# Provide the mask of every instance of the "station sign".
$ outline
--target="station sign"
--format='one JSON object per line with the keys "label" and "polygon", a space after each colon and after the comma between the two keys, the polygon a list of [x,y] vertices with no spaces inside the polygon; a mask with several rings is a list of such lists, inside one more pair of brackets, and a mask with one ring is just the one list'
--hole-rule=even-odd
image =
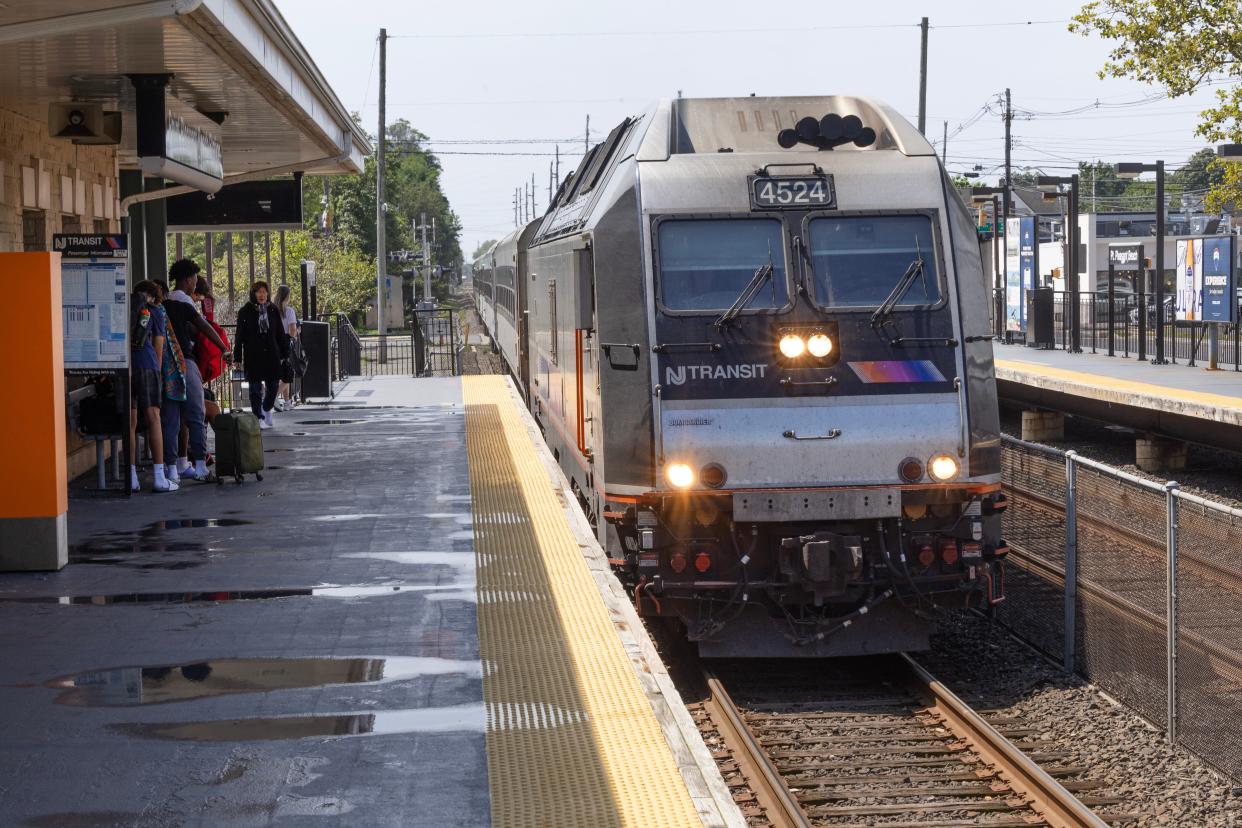
{"label": "station sign", "polygon": [[1175,317],[1177,321],[1198,321],[1216,323],[1233,323],[1236,319],[1235,270],[1234,240],[1232,236],[1214,236],[1179,240],[1176,244],[1176,272]]}
{"label": "station sign", "polygon": [[61,254],[62,315],[65,371],[76,375],[128,370],[129,360],[128,338],[129,298],[127,283],[128,259],[128,241],[125,235],[101,234],[54,234],[52,250]]}
{"label": "station sign", "polygon": [[1129,271],[1136,271],[1141,269],[1142,244],[1110,244],[1108,248],[1108,261],[1116,270]]}

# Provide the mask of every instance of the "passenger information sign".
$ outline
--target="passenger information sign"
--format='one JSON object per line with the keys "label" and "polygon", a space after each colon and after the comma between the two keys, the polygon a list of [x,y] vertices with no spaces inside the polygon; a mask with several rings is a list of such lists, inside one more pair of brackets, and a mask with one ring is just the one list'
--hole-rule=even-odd
{"label": "passenger information sign", "polygon": [[82,235],[56,234],[53,238],[53,251],[61,254],[63,332],[65,370],[78,373],[128,370],[127,330],[129,306],[127,284],[128,253],[126,235]]}
{"label": "passenger information sign", "polygon": [[1198,321],[1218,323],[1231,323],[1236,319],[1234,250],[1232,236],[1210,237],[1178,240],[1176,244],[1176,277],[1175,318],[1179,321]]}

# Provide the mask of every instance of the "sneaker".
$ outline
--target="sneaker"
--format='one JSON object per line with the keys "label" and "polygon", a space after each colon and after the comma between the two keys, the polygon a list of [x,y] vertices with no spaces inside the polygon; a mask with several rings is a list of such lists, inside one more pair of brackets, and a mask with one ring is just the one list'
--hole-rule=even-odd
{"label": "sneaker", "polygon": [[273,414],[272,410],[266,410],[264,413],[264,419],[267,424],[268,428],[274,428],[274,423]]}
{"label": "sneaker", "polygon": [[192,465],[179,472],[179,480],[181,479],[203,481],[208,480],[209,474],[204,471],[201,475],[197,469]]}
{"label": "sneaker", "polygon": [[153,485],[152,491],[156,493],[163,493],[176,491],[180,488],[178,482],[166,478],[164,481],[156,481]]}
{"label": "sneaker", "polygon": [[260,430],[268,430],[272,428],[272,425],[269,424],[268,420],[265,415],[265,417],[259,420],[259,426]]}
{"label": "sneaker", "polygon": [[286,409],[286,405],[284,399],[278,397],[275,403],[275,410],[277,411],[284,412]]}

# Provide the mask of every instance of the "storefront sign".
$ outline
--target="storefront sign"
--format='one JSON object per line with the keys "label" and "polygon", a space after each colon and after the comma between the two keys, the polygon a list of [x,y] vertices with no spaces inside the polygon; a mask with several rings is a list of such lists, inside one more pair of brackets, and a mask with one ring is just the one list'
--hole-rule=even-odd
{"label": "storefront sign", "polygon": [[56,234],[53,238],[53,251],[61,254],[63,331],[65,370],[76,373],[92,373],[128,370],[129,351],[127,342],[129,310],[127,283],[128,252],[126,235],[86,235]]}

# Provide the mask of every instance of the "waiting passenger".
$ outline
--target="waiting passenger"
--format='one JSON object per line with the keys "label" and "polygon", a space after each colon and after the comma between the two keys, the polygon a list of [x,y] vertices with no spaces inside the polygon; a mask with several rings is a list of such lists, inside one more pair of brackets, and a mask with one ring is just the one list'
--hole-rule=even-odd
{"label": "waiting passenger", "polygon": [[275,304],[282,321],[283,330],[288,338],[289,352],[281,364],[280,389],[276,404],[276,409],[282,411],[290,409],[294,406],[291,391],[292,384],[296,375],[294,363],[299,333],[299,328],[295,310],[291,301],[291,289],[289,285],[281,285],[277,290]]}
{"label": "waiting passenger", "polygon": [[269,300],[269,285],[264,281],[258,281],[252,287],[249,300],[238,313],[234,356],[235,361],[244,365],[252,409],[260,421],[260,427],[267,430],[273,427],[272,411],[278,391],[281,364],[287,358],[289,351],[288,341],[279,312]]}
{"label": "waiting passenger", "polygon": [[[131,452],[136,453],[136,438],[138,414],[141,409],[145,418],[148,443],[153,460],[154,477],[153,492],[177,491],[178,483],[167,479],[162,461],[163,453],[161,415],[161,373],[166,334],[166,317],[159,305],[160,290],[154,282],[142,281],[135,288],[135,294],[144,298],[146,303],[133,309],[134,317],[131,321],[131,381],[130,440]],[[137,470],[136,457],[131,457],[130,474],[130,486],[133,491],[141,491]]]}
{"label": "waiting passenger", "polygon": [[[169,293],[165,308],[185,361],[186,400],[182,401],[165,401],[163,412],[164,442],[164,459],[167,477],[174,480],[183,477],[205,481],[211,477],[206,465],[206,445],[203,384],[195,358],[197,337],[201,334],[224,352],[227,361],[227,344],[199,312],[191,295],[197,285],[200,267],[191,260],[182,258],[173,264],[169,272],[175,289]],[[189,429],[188,457],[177,457],[177,440],[183,416]]]}

